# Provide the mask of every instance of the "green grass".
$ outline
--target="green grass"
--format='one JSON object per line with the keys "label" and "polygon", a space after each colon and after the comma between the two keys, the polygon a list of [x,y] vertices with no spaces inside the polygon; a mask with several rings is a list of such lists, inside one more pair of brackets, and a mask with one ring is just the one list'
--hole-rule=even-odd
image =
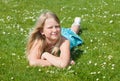
{"label": "green grass", "polygon": [[[120,79],[120,56],[120,31],[120,7],[119,5],[120,1],[118,0],[59,0],[61,1],[57,0],[52,1],[48,0],[1,0],[0,3],[0,81],[119,81]],[[40,12],[45,9],[47,9],[52,11],[56,13],[60,19],[61,21],[61,25],[65,27],[70,27],[73,21],[74,17],[78,16],[82,18],[81,26],[82,28],[82,34],[80,35],[84,41],[83,45],[74,49],[71,54],[72,54],[73,58],[76,62],[76,64],[67,68],[63,69],[58,68],[54,67],[30,67],[27,62],[25,57],[25,53],[26,39],[28,34],[30,30],[34,25],[38,17]]]}

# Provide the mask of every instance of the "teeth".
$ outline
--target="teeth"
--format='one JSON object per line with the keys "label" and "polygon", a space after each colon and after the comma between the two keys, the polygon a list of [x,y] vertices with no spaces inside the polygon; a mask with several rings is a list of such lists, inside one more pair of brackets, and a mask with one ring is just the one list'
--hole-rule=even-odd
{"label": "teeth", "polygon": [[52,33],[53,35],[57,33]]}

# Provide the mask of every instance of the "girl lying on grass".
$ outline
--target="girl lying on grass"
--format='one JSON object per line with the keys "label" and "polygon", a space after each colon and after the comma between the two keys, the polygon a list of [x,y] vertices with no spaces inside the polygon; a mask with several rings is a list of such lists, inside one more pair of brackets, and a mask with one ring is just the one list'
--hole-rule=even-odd
{"label": "girl lying on grass", "polygon": [[64,68],[71,64],[74,64],[74,61],[72,60],[70,60],[70,49],[78,45],[83,43],[82,39],[76,34],[79,32],[80,26],[80,18],[78,17],[75,18],[74,22],[71,27],[72,28],[61,28],[59,18],[53,12],[47,11],[45,12],[43,12],[38,19],[38,20],[33,31],[31,32],[28,40],[27,49],[27,57],[30,65],[33,66],[54,66],[62,68]]}

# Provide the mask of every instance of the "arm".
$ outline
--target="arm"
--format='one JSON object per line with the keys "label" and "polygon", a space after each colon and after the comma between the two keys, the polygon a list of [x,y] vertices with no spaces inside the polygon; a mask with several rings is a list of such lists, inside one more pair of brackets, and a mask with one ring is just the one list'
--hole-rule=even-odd
{"label": "arm", "polygon": [[60,51],[61,51],[60,57],[57,57],[53,55],[48,53],[48,52],[43,53],[42,56],[44,58],[47,60],[53,65],[57,67],[64,68],[68,66],[70,62],[70,42],[68,40],[64,40],[64,41],[60,47]]}
{"label": "arm", "polygon": [[39,42],[37,41],[35,41],[30,51],[30,54],[28,56],[29,65],[34,66],[51,66],[52,64],[48,61],[44,59],[42,59],[40,58],[39,49]]}
{"label": "arm", "polygon": [[29,65],[32,66],[51,66],[52,64],[46,60],[38,59],[33,59],[29,60]]}

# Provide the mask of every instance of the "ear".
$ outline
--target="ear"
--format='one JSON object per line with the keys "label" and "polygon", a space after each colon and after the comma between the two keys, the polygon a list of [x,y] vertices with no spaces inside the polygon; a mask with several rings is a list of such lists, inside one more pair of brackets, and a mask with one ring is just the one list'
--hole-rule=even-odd
{"label": "ear", "polygon": [[40,30],[40,32],[43,36],[44,35],[43,30]]}

